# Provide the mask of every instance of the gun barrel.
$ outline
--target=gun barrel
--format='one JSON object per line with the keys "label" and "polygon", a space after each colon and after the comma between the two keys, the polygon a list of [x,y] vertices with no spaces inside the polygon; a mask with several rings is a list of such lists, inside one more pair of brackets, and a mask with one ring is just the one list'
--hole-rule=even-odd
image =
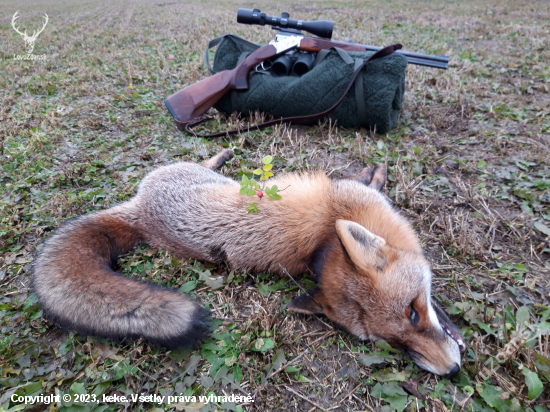
{"label": "gun barrel", "polygon": [[[300,35],[299,30],[305,30],[318,36],[330,39],[333,31],[334,22],[328,21],[321,21],[304,22],[300,20],[290,20],[288,13],[282,13],[281,17],[269,16],[257,9],[253,10],[238,8],[237,19],[238,23],[248,24],[269,25],[280,28],[278,36]],[[447,56],[431,55],[400,50],[395,53],[404,55],[407,59],[408,63],[418,65],[443,69],[448,69],[449,57]],[[360,46],[366,50],[375,52],[383,48],[381,47],[361,44],[350,41],[332,41],[336,46],[339,44],[350,46],[351,45]],[[303,37],[308,38],[308,36]]]}
{"label": "gun barrel", "polygon": [[[404,55],[407,59],[408,63],[413,64],[437,68],[444,69],[448,68],[449,56],[429,55],[420,53],[398,50],[394,53]],[[367,51],[371,51],[375,52],[383,48],[382,47],[360,44],[353,42],[341,42],[347,44],[353,44],[358,45],[364,47]]]}

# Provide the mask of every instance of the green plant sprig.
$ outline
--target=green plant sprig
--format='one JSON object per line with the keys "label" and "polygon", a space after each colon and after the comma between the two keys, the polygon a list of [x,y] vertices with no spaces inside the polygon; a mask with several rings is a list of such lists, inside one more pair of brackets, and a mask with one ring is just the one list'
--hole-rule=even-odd
{"label": "green plant sprig", "polygon": [[[252,174],[259,176],[260,184],[253,178],[249,178],[243,174],[240,184],[241,187],[240,192],[241,195],[246,195],[250,197],[255,195],[262,199],[266,194],[269,200],[279,200],[283,197],[277,192],[280,192],[276,184],[270,187],[266,186],[266,182],[269,178],[275,176],[271,171],[273,167],[272,163],[273,157],[269,155],[262,158],[262,167],[254,170]],[[259,210],[257,206],[257,202],[253,202],[248,207],[248,213],[259,213]]]}

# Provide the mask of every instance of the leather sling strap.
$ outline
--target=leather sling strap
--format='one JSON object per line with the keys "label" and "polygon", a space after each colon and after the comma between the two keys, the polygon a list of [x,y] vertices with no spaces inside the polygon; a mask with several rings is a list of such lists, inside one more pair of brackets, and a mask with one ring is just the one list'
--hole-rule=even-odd
{"label": "leather sling strap", "polygon": [[356,67],[341,98],[332,106],[324,111],[313,115],[309,115],[297,116],[275,119],[241,129],[235,129],[227,131],[203,135],[198,135],[191,129],[204,122],[212,119],[212,117],[205,115],[185,123],[175,121],[179,129],[197,137],[212,138],[221,137],[241,132],[258,130],[278,124],[300,122],[314,122],[323,118],[330,114],[342,101],[347,94],[357,77],[365,65],[370,61],[391,55],[397,50],[402,48],[402,44],[394,44],[381,49],[374,53],[362,62],[362,64]]}

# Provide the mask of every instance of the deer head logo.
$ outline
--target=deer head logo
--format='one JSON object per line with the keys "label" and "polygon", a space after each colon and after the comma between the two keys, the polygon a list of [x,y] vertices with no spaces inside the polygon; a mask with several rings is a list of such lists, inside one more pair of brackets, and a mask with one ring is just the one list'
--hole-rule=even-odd
{"label": "deer head logo", "polygon": [[16,26],[16,20],[19,18],[17,10],[13,16],[12,21],[12,25],[15,31],[20,35],[21,35],[26,44],[27,53],[30,55],[33,51],[35,43],[39,35],[45,28],[47,24],[49,19],[46,13],[44,17],[45,20],[43,26],[40,30],[35,30],[31,36],[27,35],[27,29],[22,33]]}

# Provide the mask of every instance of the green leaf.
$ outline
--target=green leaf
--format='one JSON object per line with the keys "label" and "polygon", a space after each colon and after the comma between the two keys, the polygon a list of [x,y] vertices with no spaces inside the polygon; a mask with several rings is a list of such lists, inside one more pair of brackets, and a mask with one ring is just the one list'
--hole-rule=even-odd
{"label": "green leaf", "polygon": [[[177,363],[180,363],[186,360],[188,365],[190,360],[191,348],[187,348],[181,347],[177,349],[173,349],[168,352],[167,355],[171,360]],[[189,371],[187,367],[183,368],[185,369],[189,375]],[[194,355],[195,358],[198,355]],[[198,359],[201,359],[200,355]]]}
{"label": "green leaf", "polygon": [[522,272],[526,272],[528,271],[526,266],[523,264],[516,264],[514,265],[514,269],[515,269]]}
{"label": "green leaf", "polygon": [[405,370],[397,372],[391,372],[391,370],[382,370],[371,374],[371,376],[379,382],[406,381],[413,371],[407,371]]}
{"label": "green leaf", "polygon": [[550,382],[550,360],[543,355],[538,353],[534,353],[534,359],[535,357],[534,363],[538,370],[543,374],[546,379]]}
{"label": "green leaf", "polygon": [[506,398],[506,393],[501,390],[497,390],[494,386],[490,385],[484,385],[478,389],[479,394],[488,405],[493,408],[500,412],[508,412],[519,409],[513,409],[512,403],[515,399],[511,400]]}
{"label": "green leaf", "polygon": [[273,167],[273,165],[271,164],[264,164],[263,168],[262,166],[263,171],[267,172],[271,170]]}
{"label": "green leaf", "polygon": [[517,310],[516,315],[516,321],[519,329],[523,328],[529,321],[530,316],[529,311],[526,306],[522,306]]}
{"label": "green leaf", "polygon": [[273,159],[272,156],[268,155],[269,156],[265,156],[262,160],[262,162],[265,166],[266,165],[271,163]]}
{"label": "green leaf", "polygon": [[216,290],[222,288],[224,285],[225,279],[222,275],[217,277],[209,277],[205,279],[205,282],[207,286],[209,286],[212,290]]}
{"label": "green leaf", "polygon": [[274,340],[269,338],[260,338],[255,341],[253,346],[253,350],[263,352],[273,348],[275,344]]}
{"label": "green leaf", "polygon": [[241,188],[239,192],[241,195],[245,195],[248,189],[246,186],[245,186],[241,187]]}
{"label": "green leaf", "polygon": [[360,363],[366,366],[370,366],[374,364],[380,364],[385,363],[391,361],[394,357],[381,355],[376,353],[371,353],[373,354],[360,354],[358,359],[359,363]]}
{"label": "green leaf", "polygon": [[82,384],[78,382],[74,382],[71,386],[70,388],[70,392],[84,395],[87,393],[86,389]]}
{"label": "green leaf", "polygon": [[271,200],[281,200],[282,198],[282,196],[277,194],[272,194],[267,197]]}
{"label": "green leaf", "polygon": [[197,281],[196,280],[192,280],[183,284],[178,290],[178,292],[185,293],[191,292],[191,291],[195,289],[197,285]]}
{"label": "green leaf", "polygon": [[204,376],[201,376],[201,382],[203,387],[205,388],[209,388],[213,385],[214,381],[213,378],[206,376],[202,375]]}
{"label": "green leaf", "polygon": [[227,278],[227,283],[230,283],[235,277],[235,270],[231,270]]}
{"label": "green leaf", "polygon": [[309,383],[312,381],[303,375],[301,374],[300,374],[296,376],[296,380],[299,382]]}
{"label": "green leaf", "polygon": [[287,373],[294,373],[300,371],[300,368],[298,368],[294,366],[288,366],[284,371]]}
{"label": "green leaf", "polygon": [[28,407],[24,404],[20,404],[12,407],[9,409],[5,411],[7,412],[14,412],[26,409]]}
{"label": "green leaf", "polygon": [[528,388],[528,399],[532,400],[539,396],[543,389],[543,385],[538,376],[537,373],[531,371],[524,367],[521,372],[525,375],[525,382]]}
{"label": "green leaf", "polygon": [[531,182],[536,185],[539,190],[544,190],[548,188],[550,188],[550,180],[540,179],[536,179]]}
{"label": "green leaf", "polygon": [[271,172],[264,172],[265,179],[267,180],[267,178],[272,177],[275,175]]}
{"label": "green leaf", "polygon": [[407,394],[401,386],[394,382],[389,382],[391,383],[384,384],[382,387],[382,391],[385,395],[392,396],[396,396],[400,395],[402,396],[406,396]]}
{"label": "green leaf", "polygon": [[370,393],[370,397],[371,396],[375,398],[379,398],[382,396],[383,392],[383,388],[382,384],[378,383],[376,383],[376,384],[373,388]]}
{"label": "green leaf", "polygon": [[234,379],[236,382],[240,382],[242,380],[243,374],[242,369],[238,364],[233,368]]}
{"label": "green leaf", "polygon": [[248,184],[249,180],[247,176],[243,174],[242,177],[242,182],[246,184]]}
{"label": "green leaf", "polygon": [[248,188],[246,192],[247,196],[250,196],[248,197],[255,195],[255,189],[253,188]]}
{"label": "green leaf", "polygon": [[286,280],[285,279],[281,279],[280,281],[272,285],[268,286],[262,283],[258,283],[258,289],[263,296],[266,297],[270,294],[268,293],[275,291],[280,290],[285,288],[285,284]]}
{"label": "green leaf", "polygon": [[264,174],[262,173],[264,172],[260,169],[257,169],[253,171],[254,174],[259,176],[260,175]]}
{"label": "green leaf", "polygon": [[536,221],[533,225],[535,229],[548,236],[550,236],[550,228],[540,221]]}
{"label": "green leaf", "polygon": [[30,353],[26,353],[17,360],[17,363],[22,369],[27,367],[31,365]]}
{"label": "green leaf", "polygon": [[383,384],[377,383],[373,388],[371,392],[371,397],[376,398],[382,398],[389,403],[392,411],[396,410],[399,412],[403,411],[408,401],[408,397],[405,391],[395,382],[389,382],[391,383]]}
{"label": "green leaf", "polygon": [[178,260],[176,258],[172,258],[171,261],[172,268],[173,267],[177,267],[178,265]]}
{"label": "green leaf", "polygon": [[[24,387],[25,393],[25,395],[33,395],[43,390],[42,385],[38,382],[33,382]],[[82,384],[78,383],[74,383],[73,386],[75,385],[79,385],[78,388],[83,388]],[[85,391],[85,389],[83,393],[87,393]],[[80,393],[82,392],[78,392],[76,393]]]}
{"label": "green leaf", "polygon": [[386,341],[382,340],[379,340],[375,342],[375,346],[381,349],[386,350],[390,352],[396,353],[400,353],[399,350],[392,348]]}
{"label": "green leaf", "polygon": [[398,412],[402,412],[405,408],[407,405],[408,401],[408,397],[406,396],[398,396],[394,397],[390,397],[385,400],[390,403],[390,407]]}
{"label": "green leaf", "polygon": [[72,340],[69,338],[60,345],[59,349],[58,354],[63,355],[67,354],[72,347],[73,347]]}
{"label": "green leaf", "polygon": [[278,370],[282,365],[282,364],[286,362],[286,358],[283,350],[279,349],[280,350],[277,350],[275,355],[273,359],[273,364],[272,362],[271,370]]}

